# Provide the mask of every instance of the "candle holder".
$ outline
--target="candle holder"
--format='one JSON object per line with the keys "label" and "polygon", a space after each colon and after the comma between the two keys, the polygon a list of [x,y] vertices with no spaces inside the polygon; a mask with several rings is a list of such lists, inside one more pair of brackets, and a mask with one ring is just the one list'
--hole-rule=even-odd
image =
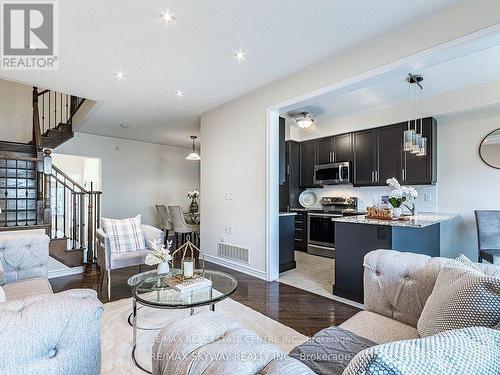
{"label": "candle holder", "polygon": [[[196,246],[190,241],[190,237],[188,234],[186,242],[173,252],[172,255],[173,259],[176,253],[182,254],[181,261],[181,272],[179,276],[182,280],[191,279],[197,275],[203,277],[204,277],[205,273],[205,258],[203,252]],[[196,264],[195,254],[195,250],[197,251],[202,260],[202,265],[201,272],[197,271],[195,266]]]}

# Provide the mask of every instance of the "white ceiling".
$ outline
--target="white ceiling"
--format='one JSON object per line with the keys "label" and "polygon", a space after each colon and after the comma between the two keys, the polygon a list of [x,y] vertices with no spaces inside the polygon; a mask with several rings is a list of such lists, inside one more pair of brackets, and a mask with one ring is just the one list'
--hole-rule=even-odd
{"label": "white ceiling", "polygon": [[[373,83],[368,84],[363,87],[352,90],[347,89],[341,92],[331,92],[291,106],[281,110],[293,116],[296,112],[307,111],[316,117],[318,127],[322,121],[333,118],[346,116],[352,114],[371,111],[407,102],[408,98],[408,84],[406,80],[406,74],[398,70]],[[426,98],[472,86],[479,85],[500,80],[500,44],[486,49],[444,62],[426,67],[412,72],[423,76],[423,97]]]}
{"label": "white ceiling", "polygon": [[[163,0],[140,1],[134,0],[60,0],[60,70],[51,72],[1,71],[0,77],[59,90],[96,100],[98,104],[81,130],[90,133],[168,144],[190,146],[189,135],[199,133],[199,116],[203,112],[281,77],[286,76],[334,53],[396,28],[456,2],[455,0],[359,0],[355,1],[327,0]],[[166,25],[160,16],[166,8],[176,15],[176,21]],[[247,52],[247,59],[242,64],[234,60],[233,53],[240,48]],[[123,71],[127,77],[119,82],[113,75],[118,71]],[[181,98],[175,96],[176,90],[184,90],[185,96]],[[131,126],[126,129],[120,127],[121,122]],[[370,94],[366,93],[365,101],[371,101]]]}

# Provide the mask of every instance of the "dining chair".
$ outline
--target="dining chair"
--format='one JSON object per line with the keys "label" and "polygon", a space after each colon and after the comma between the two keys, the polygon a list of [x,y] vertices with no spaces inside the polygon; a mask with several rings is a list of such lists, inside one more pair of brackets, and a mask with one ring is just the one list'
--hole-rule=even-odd
{"label": "dining chair", "polygon": [[[181,207],[179,206],[168,206],[169,211],[172,219],[174,230],[176,242],[176,247],[185,242],[186,238],[186,235],[190,235],[193,243],[198,244],[199,225],[186,222],[186,219]],[[182,238],[179,244],[179,236]]]}
{"label": "dining chair", "polygon": [[493,264],[500,264],[500,211],[496,210],[476,210],[475,212],[478,241],[478,258],[480,263],[484,260]]}
{"label": "dining chair", "polygon": [[165,244],[168,239],[169,231],[173,230],[174,228],[171,216],[166,206],[164,205],[155,205],[156,208],[159,215],[161,225],[161,229],[165,232]]}

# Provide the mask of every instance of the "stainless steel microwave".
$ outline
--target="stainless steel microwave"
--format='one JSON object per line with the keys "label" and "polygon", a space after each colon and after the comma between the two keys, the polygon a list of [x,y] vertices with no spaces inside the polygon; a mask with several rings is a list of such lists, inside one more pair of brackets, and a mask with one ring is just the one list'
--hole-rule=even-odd
{"label": "stainless steel microwave", "polygon": [[347,184],[351,183],[350,164],[349,162],[338,162],[329,164],[315,165],[314,170],[314,184],[319,185],[328,185]]}

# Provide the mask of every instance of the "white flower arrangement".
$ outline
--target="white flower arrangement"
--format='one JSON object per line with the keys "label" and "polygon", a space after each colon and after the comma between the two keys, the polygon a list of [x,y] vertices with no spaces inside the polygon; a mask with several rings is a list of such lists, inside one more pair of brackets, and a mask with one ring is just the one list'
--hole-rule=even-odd
{"label": "white flower arrangement", "polygon": [[389,178],[386,182],[391,190],[389,197],[389,202],[394,208],[398,208],[404,205],[410,209],[404,202],[410,201],[409,202],[413,203],[416,198],[418,198],[418,193],[416,189],[412,187],[406,186],[401,186],[396,178]]}
{"label": "white flower arrangement", "polygon": [[188,191],[188,195],[187,193],[188,198],[192,199],[193,198],[199,198],[200,196],[200,192],[196,189],[192,191]]}
{"label": "white flower arrangement", "polygon": [[155,240],[153,241],[149,241],[150,247],[152,251],[148,253],[145,259],[145,264],[151,266],[159,264],[163,262],[169,261],[173,259],[169,249],[170,249],[172,245],[172,241],[167,241],[167,247],[163,244],[162,244],[160,240]]}

